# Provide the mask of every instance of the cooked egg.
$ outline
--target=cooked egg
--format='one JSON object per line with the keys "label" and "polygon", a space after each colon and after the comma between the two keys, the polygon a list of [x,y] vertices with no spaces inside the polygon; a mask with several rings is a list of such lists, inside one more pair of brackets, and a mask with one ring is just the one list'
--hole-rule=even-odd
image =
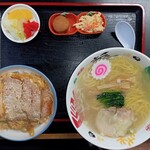
{"label": "cooked egg", "polygon": [[69,28],[69,22],[67,18],[65,16],[60,15],[56,17],[55,17],[53,21],[53,24],[52,24],[55,31],[59,33],[63,33],[67,32],[67,31]]}

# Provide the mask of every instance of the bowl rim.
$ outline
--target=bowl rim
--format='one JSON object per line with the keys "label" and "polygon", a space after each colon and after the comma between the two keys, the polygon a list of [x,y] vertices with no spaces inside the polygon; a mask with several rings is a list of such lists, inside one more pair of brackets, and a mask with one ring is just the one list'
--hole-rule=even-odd
{"label": "bowl rim", "polygon": [[[10,6],[6,9],[2,15],[1,20],[1,28],[4,34],[7,38],[13,42],[18,43],[26,43],[34,39],[39,32],[40,28],[41,25],[39,16],[37,12],[36,12],[34,8],[29,5],[21,3],[16,3],[18,4],[14,4]],[[8,34],[4,26],[3,25],[3,21],[8,12],[18,7],[25,8],[29,10],[34,14],[32,15],[36,18],[36,22],[37,21],[39,25],[38,29],[34,34],[34,35],[27,39],[23,40],[16,40],[15,38]]]}
{"label": "bowl rim", "polygon": [[[90,141],[83,133],[83,132],[80,131],[79,128],[77,128],[73,122],[73,121],[70,114],[70,103],[69,105],[71,89],[70,87],[72,87],[73,83],[74,80],[77,75],[77,74],[82,67],[86,65],[82,65],[85,63],[85,64],[89,62],[88,60],[89,60],[95,56],[100,56],[96,54],[103,54],[104,52],[111,51],[115,51],[117,48],[120,52],[120,50],[128,51],[126,52],[128,53],[132,51],[135,54],[141,55],[141,56],[150,61],[150,58],[146,55],[136,50],[131,49],[122,47],[109,47],[111,48],[107,48],[101,49],[89,55],[80,62],[76,67],[72,73],[68,81],[66,93],[66,107],[68,115],[72,125],[73,125],[76,131],[86,140],[90,143],[100,148],[103,148],[113,150],[123,150],[132,148],[137,146],[143,143],[149,139],[150,137],[150,135],[146,137],[142,137],[142,140],[141,140],[137,143],[130,146],[128,145],[121,147],[123,148],[119,147],[115,147],[114,145],[114,148],[110,147],[108,143],[108,145],[99,144],[99,145],[95,143]],[[138,139],[140,139],[139,137]]]}
{"label": "bowl rim", "polygon": [[37,69],[33,67],[25,65],[10,65],[2,68],[0,68],[0,74],[6,71],[8,71],[12,69],[13,70],[14,68],[14,70],[18,69],[19,71],[19,68],[25,70],[23,69],[27,70],[32,71],[44,78],[48,83],[49,84],[54,96],[54,101],[53,114],[51,114],[49,120],[45,122],[36,127],[34,130],[40,126],[44,125],[45,124],[44,128],[41,128],[43,129],[39,131],[41,132],[36,133],[32,136],[29,135],[29,133],[22,133],[21,131],[9,129],[7,130],[0,130],[1,131],[3,132],[7,131],[6,132],[12,131],[24,134],[28,134],[26,138],[22,139],[20,138],[19,140],[19,137],[15,139],[16,138],[10,138],[8,134],[8,138],[6,135],[2,136],[0,131],[0,136],[1,137],[8,140],[13,141],[27,141],[35,138],[40,135],[48,129],[52,123],[56,115],[58,103],[57,94],[54,86],[50,79],[43,73]]}

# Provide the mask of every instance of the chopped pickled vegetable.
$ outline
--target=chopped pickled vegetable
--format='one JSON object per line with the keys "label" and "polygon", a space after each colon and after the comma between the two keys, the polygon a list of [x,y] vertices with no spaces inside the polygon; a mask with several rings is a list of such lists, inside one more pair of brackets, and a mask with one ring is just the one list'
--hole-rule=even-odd
{"label": "chopped pickled vegetable", "polygon": [[27,39],[28,38],[32,36],[33,36],[34,33],[38,30],[39,24],[37,22],[33,21],[32,22],[28,21],[27,23],[23,23],[24,32]]}
{"label": "chopped pickled vegetable", "polygon": [[101,18],[101,13],[99,12],[94,12],[96,13],[93,12],[89,12],[91,13],[87,13],[87,14],[82,16],[79,18],[79,22],[74,24],[74,25],[76,28],[86,32],[91,33],[103,31],[105,27],[104,26],[104,22],[102,16]]}

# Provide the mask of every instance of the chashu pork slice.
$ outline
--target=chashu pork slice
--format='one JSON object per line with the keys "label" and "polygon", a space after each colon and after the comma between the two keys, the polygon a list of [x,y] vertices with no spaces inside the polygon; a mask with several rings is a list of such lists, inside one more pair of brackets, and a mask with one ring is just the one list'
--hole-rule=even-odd
{"label": "chashu pork slice", "polygon": [[13,121],[22,120],[27,120],[27,118],[26,114],[22,109],[21,99],[22,93],[22,82],[20,80],[9,77],[8,77],[4,79],[3,82],[2,96],[3,102],[5,106],[5,119],[8,120],[12,121],[15,120]]}
{"label": "chashu pork slice", "polygon": [[22,109],[25,113],[26,111],[27,116],[30,121],[36,121],[40,119],[41,115],[41,92],[39,88],[32,80],[28,79],[24,79],[23,81],[22,88],[22,95],[21,99]]}

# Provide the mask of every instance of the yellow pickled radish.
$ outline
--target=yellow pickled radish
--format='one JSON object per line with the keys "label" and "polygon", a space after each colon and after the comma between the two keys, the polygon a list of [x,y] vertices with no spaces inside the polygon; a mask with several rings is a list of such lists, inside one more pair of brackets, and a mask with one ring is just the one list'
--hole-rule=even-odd
{"label": "yellow pickled radish", "polygon": [[33,15],[31,11],[26,9],[18,9],[14,10],[8,13],[8,19],[22,19],[29,20],[33,18]]}

